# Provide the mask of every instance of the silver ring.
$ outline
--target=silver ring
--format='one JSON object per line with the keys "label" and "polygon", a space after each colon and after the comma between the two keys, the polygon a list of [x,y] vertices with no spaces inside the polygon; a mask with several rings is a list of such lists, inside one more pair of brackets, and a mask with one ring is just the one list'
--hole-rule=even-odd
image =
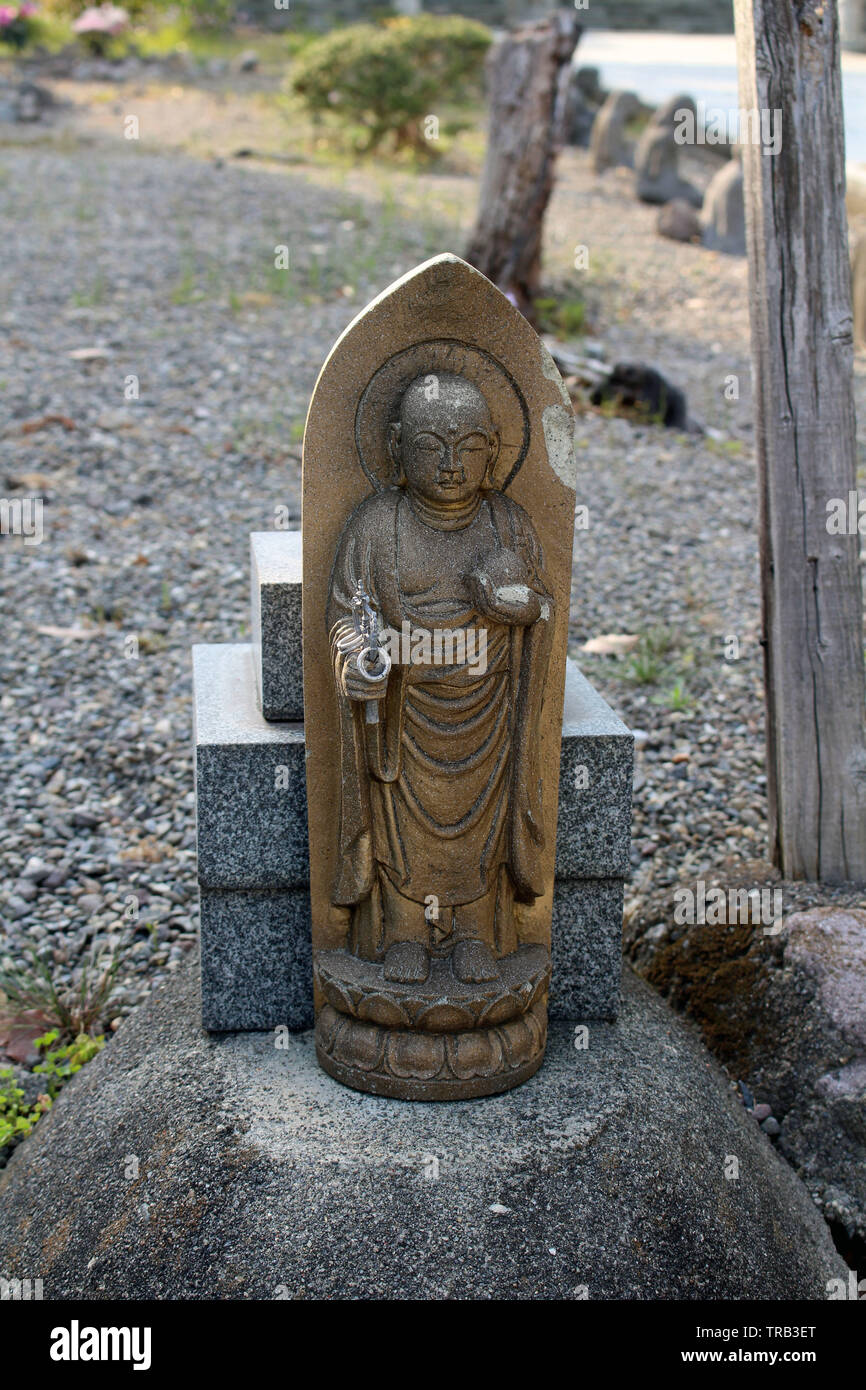
{"label": "silver ring", "polygon": [[366,647],[357,654],[356,663],[359,674],[367,681],[375,684],[389,675],[392,665],[390,654],[380,647],[375,654],[377,665],[381,663],[382,669],[377,669],[375,673],[367,670],[365,663],[375,656],[372,647]]}

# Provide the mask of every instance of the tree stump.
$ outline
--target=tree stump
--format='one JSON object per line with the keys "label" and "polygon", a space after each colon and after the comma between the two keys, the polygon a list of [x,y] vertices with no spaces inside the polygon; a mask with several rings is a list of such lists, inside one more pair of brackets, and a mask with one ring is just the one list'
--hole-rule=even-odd
{"label": "tree stump", "polygon": [[568,138],[570,63],[582,29],[573,14],[562,12],[507,35],[492,48],[487,60],[490,119],[488,147],[482,180],[478,218],[465,257],[514,301],[531,322],[534,302],[539,294],[543,220],[553,185],[555,155]]}

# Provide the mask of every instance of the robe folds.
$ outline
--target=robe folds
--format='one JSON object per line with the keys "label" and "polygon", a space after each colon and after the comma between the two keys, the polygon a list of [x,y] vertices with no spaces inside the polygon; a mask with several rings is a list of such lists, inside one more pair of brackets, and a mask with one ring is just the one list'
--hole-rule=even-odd
{"label": "robe folds", "polygon": [[[405,490],[395,486],[365,499],[349,518],[342,534],[331,575],[327,619],[339,707],[341,748],[340,863],[331,901],[351,908],[380,895],[382,874],[402,899],[448,907],[480,900],[507,879],[509,896],[531,903],[543,890],[538,881],[538,849],[543,843],[537,763],[537,729],[552,629],[540,547],[529,517],[517,503],[499,491],[485,491],[475,517],[457,529],[441,530],[418,517]],[[360,581],[384,627],[396,632],[465,634],[465,650],[445,647],[445,664],[415,659],[392,667],[377,724],[367,722],[364,703],[346,698],[340,682],[346,655],[339,642],[354,631],[351,600]],[[528,585],[545,598],[543,619],[525,626],[479,611],[465,579],[499,551],[517,556]]]}

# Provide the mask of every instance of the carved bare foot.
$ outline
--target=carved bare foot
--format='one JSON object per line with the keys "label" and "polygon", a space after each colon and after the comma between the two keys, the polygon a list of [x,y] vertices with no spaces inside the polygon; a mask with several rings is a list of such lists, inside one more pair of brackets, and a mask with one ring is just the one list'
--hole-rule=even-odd
{"label": "carved bare foot", "polygon": [[481,983],[497,979],[499,974],[496,962],[489,948],[482,942],[475,940],[461,940],[455,945],[451,957],[452,971],[456,978],[465,983]]}
{"label": "carved bare foot", "polygon": [[406,984],[423,983],[429,974],[430,960],[427,949],[422,944],[411,942],[403,942],[392,945],[387,951],[384,962],[384,976],[389,982]]}

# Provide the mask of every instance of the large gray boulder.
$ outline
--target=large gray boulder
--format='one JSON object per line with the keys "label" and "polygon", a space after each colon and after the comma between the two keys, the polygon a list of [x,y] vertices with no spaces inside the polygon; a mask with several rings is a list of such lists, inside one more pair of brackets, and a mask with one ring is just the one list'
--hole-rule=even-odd
{"label": "large gray boulder", "polygon": [[772,972],[757,1016],[771,1021],[775,1045],[763,1047],[752,1076],[757,1095],[768,1102],[780,1123],[779,1148],[800,1173],[828,1220],[838,1223],[850,1236],[866,1242],[866,911],[825,907],[791,915],[783,922],[781,968]]}
{"label": "large gray boulder", "polygon": [[674,1004],[698,1022],[710,1046],[732,1075],[741,1079],[754,1102],[754,1115],[800,1176],[826,1218],[845,1242],[866,1243],[866,909],[827,905],[787,915],[769,934],[748,924],[675,926],[664,922],[651,947],[647,936],[631,949],[640,969]]}
{"label": "large gray boulder", "polygon": [[43,1278],[45,1298],[537,1298],[822,1299],[829,1280],[847,1273],[804,1189],[739,1104],[710,1056],[649,988],[629,974],[620,1021],[590,1026],[587,1049],[576,1049],[573,1025],[556,1025],[542,1071],[515,1092],[482,1101],[421,1105],[376,1098],[344,1089],[317,1068],[311,1035],[244,1034],[209,1037],[200,1031],[197,977],[188,967],[121,1028],[110,1046],[68,1085],[52,1111],[14,1155],[0,1182],[0,1268],[6,1277]]}

